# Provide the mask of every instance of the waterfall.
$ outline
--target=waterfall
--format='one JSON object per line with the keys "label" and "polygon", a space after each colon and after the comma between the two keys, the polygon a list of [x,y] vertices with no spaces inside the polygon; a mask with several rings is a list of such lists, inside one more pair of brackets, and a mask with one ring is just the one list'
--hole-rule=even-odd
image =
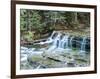
{"label": "waterfall", "polygon": [[[42,44],[40,45],[45,44],[50,44],[50,45],[46,50],[46,51],[51,52],[55,50],[56,48],[58,51],[58,48],[64,50],[66,49],[67,50],[71,52],[73,48],[76,48],[77,44],[80,52],[85,52],[86,50],[85,51],[86,47],[86,37],[82,38],[82,41],[80,41],[80,39],[74,36],[72,36],[68,34],[66,34],[60,31],[53,31],[53,32],[49,38],[45,41],[42,41],[37,44]],[[75,46],[73,46],[74,43]],[[44,47],[44,49],[45,49],[45,48]]]}
{"label": "waterfall", "polygon": [[84,37],[81,44],[80,53],[85,52],[85,47],[86,41],[86,37]]}
{"label": "waterfall", "polygon": [[[57,66],[58,67],[62,66],[63,67],[78,67],[83,66],[81,67],[88,66],[90,64],[89,57],[90,57],[87,53],[89,52],[86,50],[90,50],[90,38],[84,37],[73,36],[68,33],[64,33],[59,31],[53,31],[53,33],[46,39],[45,40],[45,41],[40,40],[40,41],[36,43],[37,45],[36,47],[34,44],[34,46],[30,48],[21,46],[20,51],[21,49],[20,58],[20,65],[21,63],[20,67],[24,69],[25,66],[25,69],[29,67],[31,67],[34,69],[38,69],[42,68],[42,64],[44,68],[55,67]],[[47,57],[49,60],[50,58],[54,60],[61,61],[58,64],[59,65],[61,66],[58,66],[57,65],[57,61],[55,64],[55,62],[51,62],[51,64],[52,65],[48,66],[48,60],[46,61]],[[45,60],[46,63],[41,63]],[[35,44],[34,41],[33,43]],[[84,63],[85,61],[85,65]],[[40,45],[42,46],[39,46]],[[29,66],[28,65],[29,63]],[[60,65],[61,64],[63,65]]]}
{"label": "waterfall", "polygon": [[51,40],[52,40],[52,44],[47,51],[48,52],[50,52],[57,48],[59,46],[58,43],[59,45],[60,34],[58,34],[58,33],[54,31],[48,39]]}
{"label": "waterfall", "polygon": [[70,49],[72,49],[73,48],[72,43],[72,41],[74,37],[72,36],[70,40]]}
{"label": "waterfall", "polygon": [[53,42],[53,45],[57,47],[59,47],[60,41],[60,36],[62,35],[58,34],[55,38]]}
{"label": "waterfall", "polygon": [[68,48],[68,40],[69,36],[65,35],[61,41],[61,45],[62,43],[61,47],[65,49]]}
{"label": "waterfall", "polygon": [[68,40],[69,36],[61,33],[60,32],[56,32],[54,31],[50,37],[51,38],[48,38],[53,40],[53,44],[51,46],[48,50],[48,51],[52,51],[52,50],[60,48],[58,49],[68,49]]}
{"label": "waterfall", "polygon": [[58,48],[63,48],[64,49],[68,48],[68,40],[69,36],[58,33],[58,34],[55,38],[53,44],[55,46]]}

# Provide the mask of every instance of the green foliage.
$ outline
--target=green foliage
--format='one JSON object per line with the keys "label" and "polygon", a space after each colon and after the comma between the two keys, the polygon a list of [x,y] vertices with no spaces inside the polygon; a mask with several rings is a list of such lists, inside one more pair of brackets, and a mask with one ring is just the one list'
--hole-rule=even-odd
{"label": "green foliage", "polygon": [[87,27],[89,27],[90,23],[90,13],[87,13],[79,12],[77,17],[78,17],[80,23],[86,24],[84,25]]}
{"label": "green foliage", "polygon": [[26,21],[27,17],[26,10],[22,9],[20,11],[20,21],[21,31],[24,30],[28,29],[27,28],[26,25],[27,27],[27,22]]}
{"label": "green foliage", "polygon": [[33,41],[34,40],[33,37],[33,33],[31,31],[27,31],[23,36],[24,39],[28,41]]}
{"label": "green foliage", "polygon": [[[62,25],[68,28],[69,29],[80,29],[79,26],[79,24],[84,24],[85,27],[89,27],[90,23],[90,14],[85,12],[75,12],[61,11],[57,11],[45,10],[47,11],[43,10],[39,10],[27,9],[21,9],[20,12],[20,26],[21,32],[26,31],[31,31],[29,32],[35,31],[36,36],[35,36],[36,38],[41,37],[41,35],[45,34],[49,32],[51,32],[57,28],[57,25],[62,27]],[[27,38],[32,39],[32,35],[30,33],[28,37],[26,34],[25,38]]]}

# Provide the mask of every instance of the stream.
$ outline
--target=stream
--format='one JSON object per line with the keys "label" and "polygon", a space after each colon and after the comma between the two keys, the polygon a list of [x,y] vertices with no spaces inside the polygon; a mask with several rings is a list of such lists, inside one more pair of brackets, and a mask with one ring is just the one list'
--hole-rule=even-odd
{"label": "stream", "polygon": [[[48,37],[45,41],[41,41],[33,44],[33,47],[31,48],[21,46],[21,69],[32,69],[49,68],[54,68],[71,67],[84,67],[89,66],[90,62],[90,38],[88,37],[79,37],[71,35],[68,33],[64,33],[60,31],[53,31],[53,32],[50,37]],[[38,46],[35,46],[36,45]]]}

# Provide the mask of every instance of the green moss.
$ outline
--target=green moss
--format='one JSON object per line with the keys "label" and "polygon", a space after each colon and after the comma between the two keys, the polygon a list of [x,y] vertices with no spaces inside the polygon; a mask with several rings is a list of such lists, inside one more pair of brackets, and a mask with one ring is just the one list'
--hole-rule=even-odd
{"label": "green moss", "polygon": [[37,61],[38,62],[43,60],[43,58],[41,56],[35,55],[33,56],[32,57],[32,61]]}

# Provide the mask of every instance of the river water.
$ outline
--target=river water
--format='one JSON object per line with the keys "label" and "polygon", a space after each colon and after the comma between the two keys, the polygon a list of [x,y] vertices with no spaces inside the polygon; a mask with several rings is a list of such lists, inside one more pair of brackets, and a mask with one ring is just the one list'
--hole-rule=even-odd
{"label": "river water", "polygon": [[[25,47],[21,46],[21,69],[34,69],[39,68],[37,69],[42,68],[54,68],[71,67],[84,67],[89,66],[90,62],[90,39],[87,37],[79,37],[73,36],[67,33],[65,33],[58,31],[54,31],[49,38],[45,40],[47,41],[43,41],[36,43],[34,43],[32,48]],[[37,47],[35,46],[34,48],[34,45],[40,45],[41,47],[41,48],[37,46]],[[42,47],[42,45],[46,45],[46,47]]]}

